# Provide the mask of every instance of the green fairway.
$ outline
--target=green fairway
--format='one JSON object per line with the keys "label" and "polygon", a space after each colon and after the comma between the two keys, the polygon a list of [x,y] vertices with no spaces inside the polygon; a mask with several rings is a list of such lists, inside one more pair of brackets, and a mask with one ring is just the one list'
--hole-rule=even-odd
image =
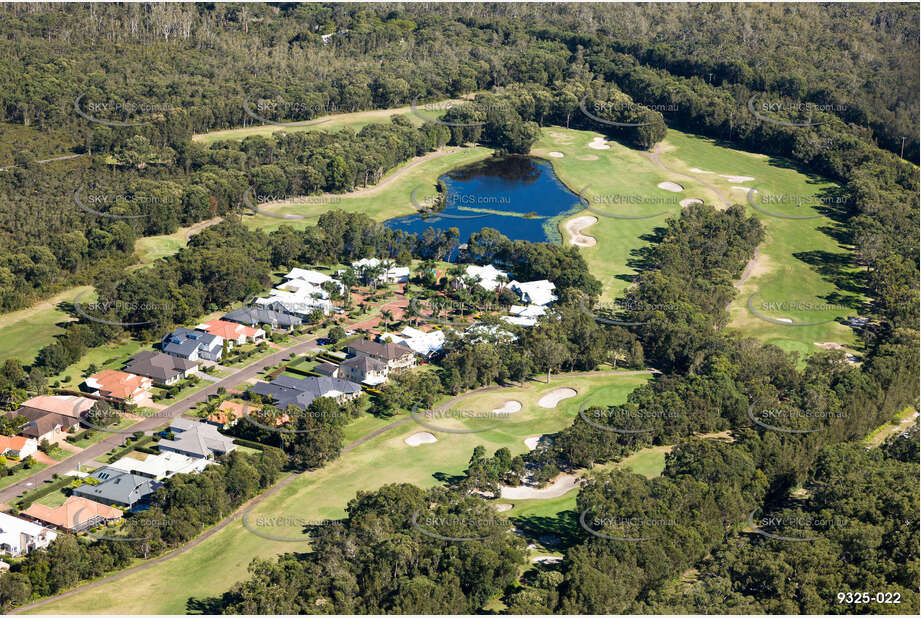
{"label": "green fairway", "polygon": [[438,118],[446,112],[445,104],[460,103],[460,100],[449,100],[433,104],[435,109],[427,109],[426,104],[420,103],[417,107],[418,114],[414,113],[411,106],[379,110],[371,110],[328,115],[301,123],[292,123],[288,126],[273,124],[262,124],[241,128],[217,131],[194,135],[192,140],[205,144],[226,140],[240,140],[252,136],[266,136],[279,131],[292,132],[318,130],[334,132],[347,127],[357,132],[367,124],[378,123],[388,123],[393,115],[402,116],[417,126],[421,126],[426,118]]}
{"label": "green fairway", "polygon": [[71,315],[63,310],[59,305],[72,303],[78,295],[91,289],[88,285],[69,289],[31,307],[0,316],[0,362],[8,358],[17,358],[24,364],[31,363],[40,349],[54,341],[55,336],[63,332],[62,325],[73,319]]}
{"label": "green fairway", "polygon": [[[749,213],[759,218],[765,228],[766,236],[759,248],[760,255],[754,264],[749,279],[741,285],[736,299],[730,306],[731,326],[764,342],[807,355],[820,349],[815,343],[836,342],[852,348],[858,344],[853,330],[833,320],[858,315],[864,274],[853,262],[852,248],[839,239],[846,237],[842,224],[830,217],[836,216],[832,195],[836,185],[819,177],[802,173],[785,161],[723,147],[710,140],[669,130],[661,158],[668,167],[696,175],[719,187],[732,203],[745,204]],[[757,192],[752,198],[761,211],[748,204],[747,189],[737,187],[755,188]],[[764,211],[789,216],[817,216],[810,219],[790,219],[768,215]],[[771,322],[762,318],[793,322],[785,323]],[[689,168],[711,172],[704,175]],[[739,181],[743,177],[755,179]]]}
{"label": "green fairway", "polygon": [[[863,274],[852,262],[851,247],[845,244],[832,195],[836,185],[818,177],[797,171],[785,161],[724,147],[711,140],[672,130],[658,147],[658,157],[669,170],[656,165],[648,154],[608,141],[609,150],[593,150],[587,146],[599,133],[546,127],[531,153],[551,161],[558,176],[572,191],[583,192],[595,212],[632,216],[668,212],[664,215],[643,219],[620,219],[584,209],[577,216],[597,216],[598,221],[582,232],[598,240],[596,246],[580,248],[592,271],[603,284],[602,302],[613,299],[625,290],[636,271],[631,265],[634,251],[648,244],[646,236],[681,208],[672,201],[693,198],[723,208],[725,202],[743,205],[765,225],[766,236],[736,299],[730,306],[731,326],[763,341],[806,356],[820,349],[816,344],[834,342],[853,350],[858,343],[853,331],[833,320],[857,314]],[[673,194],[656,186],[666,180],[684,188]],[[748,189],[757,189],[753,197],[760,211],[748,205]],[[815,218],[791,219],[766,214],[770,213]],[[752,312],[746,304],[755,293]]]}
{"label": "green fairway", "polygon": [[[410,482],[424,488],[438,485],[443,475],[458,475],[464,470],[474,447],[483,444],[489,454],[506,445],[514,455],[527,451],[523,439],[568,427],[588,393],[603,388],[610,403],[624,402],[629,391],[648,380],[647,375],[554,378],[550,385],[531,381],[526,387],[476,395],[457,404],[456,408],[486,409],[498,399],[522,401],[524,408],[506,420],[496,420],[497,427],[485,432],[461,434],[437,433],[438,442],[415,447],[407,446],[404,439],[426,429],[410,421],[365,443],[319,470],[305,474],[256,507],[246,520],[251,528],[279,537],[302,538],[299,523],[342,518],[347,503],[360,490],[370,491],[388,483]],[[269,558],[280,553],[303,550],[304,541],[285,542],[267,539],[251,532],[239,520],[180,556],[118,580],[35,609],[33,613],[186,613],[188,598],[203,599],[225,591],[247,575],[247,566],[253,558]],[[578,396],[562,401],[557,409],[540,408],[533,404],[545,393],[563,386],[578,389]],[[533,505],[533,513],[569,510],[577,492],[573,489],[561,499],[546,500],[547,506]],[[460,427],[459,420],[438,420],[454,427]],[[376,422],[365,421],[370,429]]]}

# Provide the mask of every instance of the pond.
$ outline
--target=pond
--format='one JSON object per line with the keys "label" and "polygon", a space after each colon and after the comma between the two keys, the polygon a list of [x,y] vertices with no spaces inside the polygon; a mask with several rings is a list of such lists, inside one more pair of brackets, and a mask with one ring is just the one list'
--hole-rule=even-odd
{"label": "pond", "polygon": [[[460,242],[467,242],[471,234],[487,227],[495,229],[512,240],[561,243],[562,239],[557,226],[560,220],[582,209],[579,197],[559,181],[548,161],[526,156],[507,155],[494,157],[450,171],[438,178],[446,187],[444,199],[445,208],[439,212],[406,216],[387,220],[386,226],[420,235],[428,226],[442,231],[456,226],[460,232]],[[421,186],[413,190],[412,201],[421,210],[430,207],[437,193],[433,188]]]}

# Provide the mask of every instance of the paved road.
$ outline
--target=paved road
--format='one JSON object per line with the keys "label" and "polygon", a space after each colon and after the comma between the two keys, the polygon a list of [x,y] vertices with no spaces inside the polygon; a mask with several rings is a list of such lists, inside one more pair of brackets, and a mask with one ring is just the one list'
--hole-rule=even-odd
{"label": "paved road", "polygon": [[217,393],[218,388],[222,387],[228,390],[249,379],[257,376],[267,366],[279,364],[293,353],[301,354],[312,349],[317,345],[315,340],[308,340],[277,352],[237,371],[237,372],[163,409],[125,429],[88,447],[82,451],[19,482],[0,491],[0,503],[11,504],[24,492],[40,486],[46,481],[51,480],[55,473],[62,475],[76,468],[78,464],[99,466],[94,460],[113,448],[122,444],[128,435],[136,431],[152,432],[165,424],[171,419],[180,415]]}

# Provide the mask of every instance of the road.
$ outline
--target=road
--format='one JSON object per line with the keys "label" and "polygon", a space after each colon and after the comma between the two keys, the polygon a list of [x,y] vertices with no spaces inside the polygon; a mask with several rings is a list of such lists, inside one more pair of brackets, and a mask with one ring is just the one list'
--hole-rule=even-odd
{"label": "road", "polygon": [[217,394],[218,389],[222,387],[228,390],[251,378],[257,377],[264,367],[279,364],[292,354],[301,354],[317,346],[316,340],[311,339],[282,350],[238,370],[233,374],[183,399],[128,427],[68,458],[0,491],[0,504],[11,504],[24,492],[38,487],[47,481],[52,480],[54,474],[62,475],[76,468],[78,464],[99,466],[94,460],[115,447],[122,445],[127,436],[136,431],[151,433],[163,425],[169,420],[178,416],[207,400],[209,396]]}
{"label": "road", "polygon": [[[36,160],[35,163],[41,164],[45,164],[51,162],[71,159],[83,156],[86,154],[71,154],[40,160]],[[17,166],[14,165],[10,165],[6,166],[0,167],[0,171],[7,170]]]}

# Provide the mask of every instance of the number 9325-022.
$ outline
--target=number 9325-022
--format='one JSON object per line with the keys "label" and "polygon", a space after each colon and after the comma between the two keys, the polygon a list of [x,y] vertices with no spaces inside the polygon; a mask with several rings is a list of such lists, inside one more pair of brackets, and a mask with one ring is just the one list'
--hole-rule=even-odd
{"label": "number 9325-022", "polygon": [[901,594],[897,592],[877,592],[873,593],[867,592],[838,592],[836,596],[838,604],[867,604],[871,603],[886,604],[899,604],[901,601]]}

